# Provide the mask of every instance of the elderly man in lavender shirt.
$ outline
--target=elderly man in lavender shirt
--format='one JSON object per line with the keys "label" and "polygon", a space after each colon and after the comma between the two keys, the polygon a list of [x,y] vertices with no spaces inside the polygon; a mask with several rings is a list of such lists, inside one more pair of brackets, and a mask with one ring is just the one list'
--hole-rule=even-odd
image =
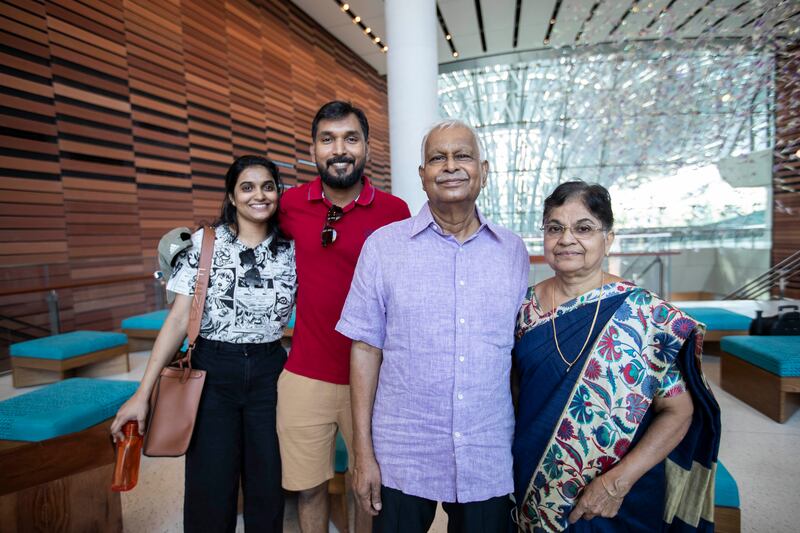
{"label": "elderly man in lavender shirt", "polygon": [[371,235],[363,247],[337,330],[354,341],[351,350],[351,392],[354,427],[354,484],[359,505],[375,516],[374,532],[426,532],[433,520],[437,501],[441,501],[449,519],[449,532],[508,532],[511,506],[508,494],[513,491],[511,447],[514,423],[509,377],[516,315],[528,285],[529,260],[525,246],[517,235],[486,220],[474,205],[487,180],[488,162],[482,159],[477,135],[461,121],[445,121],[434,126],[423,139],[423,157],[419,172],[428,201],[415,217],[385,226]]}

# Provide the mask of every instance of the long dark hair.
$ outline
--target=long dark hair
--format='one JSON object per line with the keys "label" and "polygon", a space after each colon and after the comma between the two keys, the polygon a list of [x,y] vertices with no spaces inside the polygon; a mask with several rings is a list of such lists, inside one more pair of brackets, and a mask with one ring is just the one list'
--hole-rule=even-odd
{"label": "long dark hair", "polygon": [[249,167],[260,166],[265,167],[275,182],[278,195],[278,201],[275,212],[269,220],[269,231],[273,238],[269,245],[269,250],[274,256],[277,252],[279,242],[285,243],[289,240],[281,230],[279,222],[279,210],[280,200],[283,190],[283,184],[277,166],[271,161],[261,156],[255,155],[244,155],[235,159],[229,168],[225,177],[225,193],[220,215],[213,225],[215,227],[222,225],[228,226],[232,231],[234,238],[238,235],[237,211],[230,199],[234,194],[236,183],[241,173]]}

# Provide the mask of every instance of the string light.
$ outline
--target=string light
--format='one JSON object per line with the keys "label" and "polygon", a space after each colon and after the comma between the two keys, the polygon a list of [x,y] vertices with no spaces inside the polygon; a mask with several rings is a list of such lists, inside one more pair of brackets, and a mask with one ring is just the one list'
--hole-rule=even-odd
{"label": "string light", "polygon": [[448,46],[449,46],[451,53],[452,57],[457,58],[459,54],[455,45],[454,39],[448,28],[437,2],[436,9],[436,13],[440,28]]}
{"label": "string light", "polygon": [[349,3],[345,3],[340,0],[334,0],[337,4],[342,12],[348,15],[351,19],[352,23],[358,26],[383,53],[388,52],[388,47],[379,36],[372,35],[372,28],[364,24],[363,19],[352,11]]}

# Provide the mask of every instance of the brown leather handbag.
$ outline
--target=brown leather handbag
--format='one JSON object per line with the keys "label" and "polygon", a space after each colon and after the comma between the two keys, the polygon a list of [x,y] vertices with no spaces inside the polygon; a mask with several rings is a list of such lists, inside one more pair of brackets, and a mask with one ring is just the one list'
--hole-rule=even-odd
{"label": "brown leather handbag", "polygon": [[200,329],[209,279],[215,236],[214,228],[205,225],[204,229],[197,278],[187,330],[189,345],[186,355],[163,368],[151,394],[149,414],[143,446],[143,454],[153,457],[176,457],[186,454],[194,428],[198,408],[207,372],[203,370],[192,369],[191,358]]}

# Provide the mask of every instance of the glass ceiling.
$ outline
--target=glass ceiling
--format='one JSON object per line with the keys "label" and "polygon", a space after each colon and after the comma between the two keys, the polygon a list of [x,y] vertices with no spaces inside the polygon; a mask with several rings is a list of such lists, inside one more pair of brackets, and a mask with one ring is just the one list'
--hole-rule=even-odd
{"label": "glass ceiling", "polygon": [[[691,168],[708,168],[709,175],[716,171],[710,165],[724,157],[767,149],[773,145],[774,53],[749,51],[734,42],[703,47],[637,45],[601,45],[501,64],[439,74],[440,115],[462,119],[477,128],[490,164],[489,184],[479,199],[479,207],[493,220],[529,238],[540,238],[542,200],[562,181],[579,178],[589,182],[598,182],[615,191],[631,191]],[[708,208],[706,217],[698,219],[691,209],[677,210],[671,219],[661,205],[657,217],[626,218],[626,229],[691,226],[699,221],[708,224],[724,220],[727,210]],[[757,194],[749,201],[745,190],[738,189],[741,201],[725,199],[737,206],[733,215],[744,216],[765,207],[766,194]],[[639,208],[655,201],[651,189],[638,199]],[[710,180],[724,183],[718,174]],[[689,186],[685,198],[693,193]]]}

